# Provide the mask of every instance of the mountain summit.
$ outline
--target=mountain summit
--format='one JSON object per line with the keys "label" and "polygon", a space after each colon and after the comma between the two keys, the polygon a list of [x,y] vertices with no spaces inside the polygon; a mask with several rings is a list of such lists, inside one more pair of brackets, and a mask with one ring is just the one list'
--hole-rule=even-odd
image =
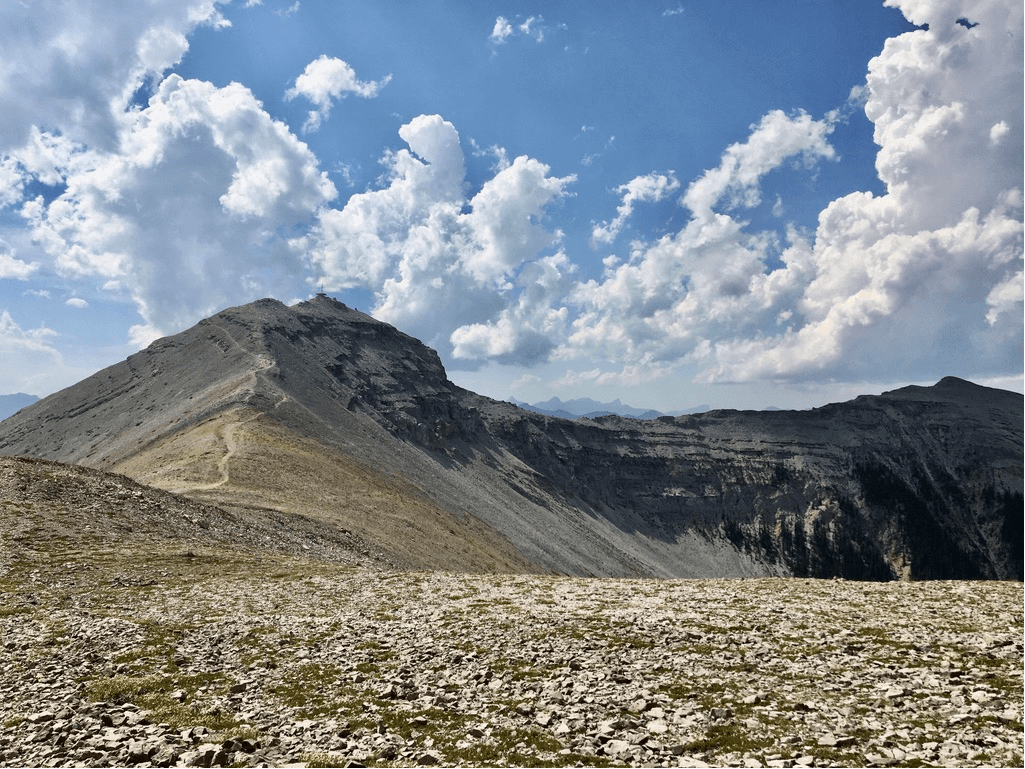
{"label": "mountain summit", "polygon": [[119,472],[139,481],[230,509],[235,513],[271,510],[350,531],[385,551],[393,562],[413,567],[487,571],[550,571],[583,575],[720,576],[796,575],[871,578],[1022,578],[1022,396],[947,377],[932,387],[911,387],[806,411],[719,411],[644,421],[615,416],[565,421],[467,392],[449,381],[437,354],[417,340],[323,295],[291,307],[269,299],[223,311],[29,407],[0,424],[0,453],[51,459]]}

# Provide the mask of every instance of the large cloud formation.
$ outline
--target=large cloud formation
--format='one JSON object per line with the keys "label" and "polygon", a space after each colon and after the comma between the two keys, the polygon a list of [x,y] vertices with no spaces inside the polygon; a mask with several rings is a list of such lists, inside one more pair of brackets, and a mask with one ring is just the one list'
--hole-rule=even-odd
{"label": "large cloud formation", "polygon": [[789,116],[777,110],[765,116],[746,141],[728,147],[719,166],[690,184],[680,200],[693,214],[683,230],[649,244],[637,243],[625,264],[610,259],[603,279],[577,286],[572,299],[580,311],[567,342],[568,354],[631,364],[640,359],[670,361],[686,357],[710,339],[738,333],[758,333],[774,310],[772,305],[793,298],[795,274],[784,280],[766,273],[766,262],[775,238],[763,233],[748,233],[743,221],[715,210],[718,206],[730,209],[750,207],[759,203],[758,183],[764,175],[793,157],[802,158],[806,164],[835,156],[827,138],[832,126],[802,113]]}
{"label": "large cloud formation", "polygon": [[[45,14],[17,3],[4,8],[2,40],[6,54],[0,68],[0,207],[17,205],[38,247],[53,260],[45,266],[66,279],[91,283],[133,302],[144,321],[130,330],[136,345],[178,330],[227,305],[267,295],[305,294],[305,265],[287,245],[288,236],[337,193],[308,147],[269,115],[248,89],[235,82],[220,89],[207,82],[162,76],[188,49],[188,35],[199,25],[227,26],[213,0],[154,1],[110,11],[104,3],[58,3]],[[0,260],[4,276],[24,277],[41,266],[19,259],[10,247]],[[27,189],[43,191],[25,198]]]}
{"label": "large cloud formation", "polygon": [[244,297],[255,298],[299,282],[303,268],[276,230],[302,224],[322,204],[337,194],[309,149],[295,138],[283,123],[272,120],[248,89],[235,83],[222,88],[172,75],[162,82],[146,108],[136,113],[131,129],[124,132],[119,153],[86,152],[73,162],[65,180],[66,190],[47,205],[41,197],[25,204],[24,215],[61,273],[79,277],[94,276],[130,294],[146,323],[132,330],[139,343],[195,322],[199,318]]}
{"label": "large cloud formation", "polygon": [[[561,250],[558,232],[543,229],[545,207],[570,192],[572,177],[553,178],[540,162],[520,157],[471,196],[464,188],[464,164],[455,129],[438,117],[419,117],[399,132],[411,149],[387,156],[390,180],[386,188],[354,196],[342,210],[325,210],[312,237],[302,242],[330,289],[361,285],[376,292],[375,314],[431,341],[456,360],[531,364],[553,357],[604,362],[625,381],[643,371],[660,374],[681,363],[699,366],[704,381],[759,381],[931,379],[950,372],[979,376],[1020,372],[1022,327],[1022,16],[1019,4],[994,1],[974,5],[970,20],[957,2],[895,2],[921,29],[890,40],[870,65],[866,83],[858,90],[880,146],[876,166],[886,194],[854,193],[834,201],[821,213],[815,233],[789,228],[785,237],[751,229],[744,212],[759,204],[764,175],[787,164],[810,167],[838,159],[829,141],[836,113],[817,120],[803,112],[766,114],[744,141],[726,148],[719,165],[688,185],[679,200],[692,216],[681,230],[651,243],[634,242],[627,258],[609,256],[602,279],[579,282],[572,258]],[[594,244],[613,243],[638,202],[661,200],[680,186],[671,172],[636,178],[614,190],[623,196],[615,218],[593,226]]]}
{"label": "large cloud formation", "polygon": [[538,255],[558,243],[560,236],[543,227],[545,207],[566,194],[573,177],[551,177],[548,166],[525,156],[517,157],[468,198],[464,157],[456,127],[439,116],[420,116],[401,127],[399,134],[410,148],[386,155],[389,183],[383,188],[352,196],[342,209],[324,209],[310,234],[293,242],[296,249],[308,253],[319,280],[329,291],[362,286],[376,291],[375,316],[409,330],[449,353],[450,336],[458,357],[536,358],[547,356],[567,311],[523,305],[552,296],[543,287],[559,285],[566,261]]}
{"label": "large cloud formation", "polygon": [[190,2],[152,1],[120,4],[114,9],[107,0],[54,0],[41,9],[33,2],[4,3],[1,40],[4,53],[0,62],[0,151],[23,146],[33,129],[62,135],[74,141],[105,149],[116,147],[119,126],[138,88],[176,64],[188,49],[187,36],[199,25],[223,26],[228,24],[217,9],[218,0],[194,0]]}
{"label": "large cloud formation", "polygon": [[[876,167],[886,193],[855,192],[833,201],[821,212],[816,230],[757,231],[748,221],[766,175],[780,168],[841,161],[830,142],[836,116],[777,111],[766,114],[701,177],[683,185],[670,171],[638,177],[615,188],[622,201],[612,219],[594,218],[593,244],[613,246],[638,204],[676,197],[689,218],[679,231],[607,256],[601,277],[583,279],[553,217],[575,180],[526,155],[502,163],[491,178],[471,189],[457,128],[438,115],[419,115],[398,130],[406,148],[385,153],[383,182],[342,202],[310,149],[239,83],[222,87],[165,73],[181,58],[197,25],[225,26],[214,0],[152,0],[110,13],[102,2],[64,0],[45,15],[16,3],[4,5],[0,37],[0,204],[21,213],[38,245],[30,258],[0,243],[0,280],[23,279],[51,269],[69,280],[90,281],[134,302],[143,320],[132,330],[136,342],[179,330],[223,306],[269,294],[288,300],[319,284],[332,291],[358,287],[373,292],[373,313],[438,347],[446,358],[472,367],[488,360],[527,365],[553,359],[584,362],[590,382],[617,375],[623,381],[696,365],[705,381],[889,381],[1021,373],[1023,331],[1022,6],[1013,0],[888,0],[921,28],[887,41],[858,90],[879,147]],[[388,80],[361,81],[345,62],[322,56],[297,75],[288,96],[308,98],[314,106],[305,129],[317,129],[345,94],[373,97]],[[0,322],[0,348],[51,355],[50,331],[23,331],[8,313]]]}
{"label": "large cloud formation", "polygon": [[972,3],[971,18],[964,18],[963,3],[892,0],[914,24],[929,26],[888,40],[882,53],[871,61],[863,95],[879,149],[876,166],[887,194],[853,193],[832,202],[820,215],[818,229],[809,237],[794,231],[780,254],[772,236],[750,232],[744,223],[722,212],[757,204],[759,178],[798,152],[810,162],[834,154],[826,142],[829,123],[775,113],[765,117],[746,142],[727,149],[721,165],[690,185],[681,199],[694,216],[678,234],[635,249],[628,262],[608,269],[603,280],[579,286],[573,298],[580,309],[565,347],[565,353],[626,363],[687,360],[702,365],[704,381],[926,379],[951,372],[979,375],[1020,372],[1022,356],[1022,6],[1015,2]]}
{"label": "large cloud formation", "polygon": [[813,378],[824,374],[845,379],[884,373],[892,377],[927,378],[948,371],[987,374],[1020,372],[1022,356],[1022,59],[1022,5],[1014,2],[972,3],[968,19],[962,2],[893,1],[914,24],[929,26],[886,41],[883,52],[869,63],[865,106],[879,149],[876,166],[887,192],[881,197],[859,192],[834,201],[821,213],[813,244],[797,244],[783,256],[788,265],[780,283],[795,278],[801,291],[789,307],[766,295],[760,302],[789,312],[779,333],[719,340],[709,352],[708,379]]}

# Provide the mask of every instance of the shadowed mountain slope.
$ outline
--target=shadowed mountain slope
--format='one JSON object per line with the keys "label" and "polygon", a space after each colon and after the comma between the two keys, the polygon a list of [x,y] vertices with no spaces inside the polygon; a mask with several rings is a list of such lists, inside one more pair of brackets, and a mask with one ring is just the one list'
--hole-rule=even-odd
{"label": "shadowed mountain slope", "polygon": [[912,387],[807,411],[721,411],[644,421],[614,416],[565,421],[469,393],[450,382],[436,353],[413,338],[324,296],[290,307],[269,299],[224,311],[0,422],[0,453],[46,458],[121,472],[143,482],[233,510],[274,510],[343,527],[379,546],[396,562],[416,567],[609,575],[742,576],[781,574],[859,578],[1022,578],[1022,396],[949,378],[930,388]]}

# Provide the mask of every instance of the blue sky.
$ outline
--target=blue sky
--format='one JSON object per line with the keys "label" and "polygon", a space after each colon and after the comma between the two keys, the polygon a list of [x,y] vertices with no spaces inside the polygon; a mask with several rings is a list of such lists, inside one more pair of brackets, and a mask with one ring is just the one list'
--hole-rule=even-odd
{"label": "blue sky", "polygon": [[290,303],[323,289],[438,348],[453,381],[484,394],[531,401],[588,396],[666,410],[694,407],[806,407],[951,375],[1022,390],[1022,11],[1018,2],[948,0],[586,3],[329,1],[125,3],[72,0],[0,5],[0,325],[0,392],[50,393],[226,307],[269,295]]}

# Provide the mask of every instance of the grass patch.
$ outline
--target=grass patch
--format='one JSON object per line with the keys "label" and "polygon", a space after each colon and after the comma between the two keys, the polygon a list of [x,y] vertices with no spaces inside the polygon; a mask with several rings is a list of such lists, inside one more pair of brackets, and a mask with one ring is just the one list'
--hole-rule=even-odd
{"label": "grass patch", "polygon": [[689,742],[684,745],[684,752],[721,753],[756,751],[775,746],[776,741],[770,737],[757,738],[751,735],[747,729],[736,723],[714,724],[707,729],[704,737]]}
{"label": "grass patch", "polygon": [[505,658],[499,658],[491,662],[490,668],[494,676],[509,681],[515,682],[529,679],[534,680],[543,680],[549,676],[549,671],[522,661]]}
{"label": "grass patch", "polygon": [[269,692],[284,705],[294,708],[298,718],[318,718],[328,716],[350,720],[353,727],[370,724],[364,714],[364,702],[374,698],[364,687],[345,680],[348,670],[338,665],[309,663],[290,669],[279,682],[270,687]]}
{"label": "grass patch", "polygon": [[617,648],[647,649],[652,648],[657,644],[651,640],[631,635],[615,635],[608,639],[610,647]]}
{"label": "grass patch", "polygon": [[[557,739],[546,733],[532,728],[514,728],[502,727],[493,729],[490,735],[466,747],[443,747],[441,751],[449,763],[461,762],[476,766],[496,766],[502,764],[513,766],[531,766],[546,767],[575,765],[586,757],[559,753],[564,747]],[[599,757],[587,757],[586,762],[592,765],[611,765],[598,763],[592,759],[603,760]]]}
{"label": "grass patch", "polygon": [[[827,762],[836,766],[864,766],[867,760],[863,754],[853,750],[832,748],[827,746],[815,746],[809,752],[821,763]],[[915,766],[924,764],[918,764],[902,763],[901,766]]]}
{"label": "grass patch", "polygon": [[700,685],[694,686],[677,682],[660,685],[656,691],[668,697],[675,702],[696,700],[699,694],[704,694],[709,693],[709,689]]}
{"label": "grass patch", "polygon": [[890,636],[886,629],[878,627],[871,626],[861,628],[857,631],[857,635],[870,640],[877,645],[904,652],[913,650],[916,646],[912,643],[895,639]]}
{"label": "grass patch", "polygon": [[[201,688],[227,693],[227,680],[222,674],[206,673],[189,675],[155,675],[135,677],[122,675],[86,682],[85,692],[89,699],[117,704],[132,703],[148,712],[150,720],[159,723],[165,723],[177,729],[193,726],[204,726],[213,731],[222,732],[240,725],[232,716],[218,711],[204,711],[198,708],[195,698]],[[176,690],[184,691],[192,704],[174,699],[169,695]]]}
{"label": "grass patch", "polygon": [[470,724],[470,717],[464,713],[448,710],[434,709],[424,712],[389,710],[379,713],[380,722],[389,730],[408,740],[415,736],[419,741],[429,737],[436,743],[449,740],[453,743],[464,736]]}
{"label": "grass patch", "polygon": [[[352,759],[344,755],[334,753],[320,752],[314,753],[304,753],[301,757],[302,762],[308,767],[314,768],[325,767],[344,767],[348,766]],[[364,765],[375,766],[375,762],[371,761],[364,763]]]}

